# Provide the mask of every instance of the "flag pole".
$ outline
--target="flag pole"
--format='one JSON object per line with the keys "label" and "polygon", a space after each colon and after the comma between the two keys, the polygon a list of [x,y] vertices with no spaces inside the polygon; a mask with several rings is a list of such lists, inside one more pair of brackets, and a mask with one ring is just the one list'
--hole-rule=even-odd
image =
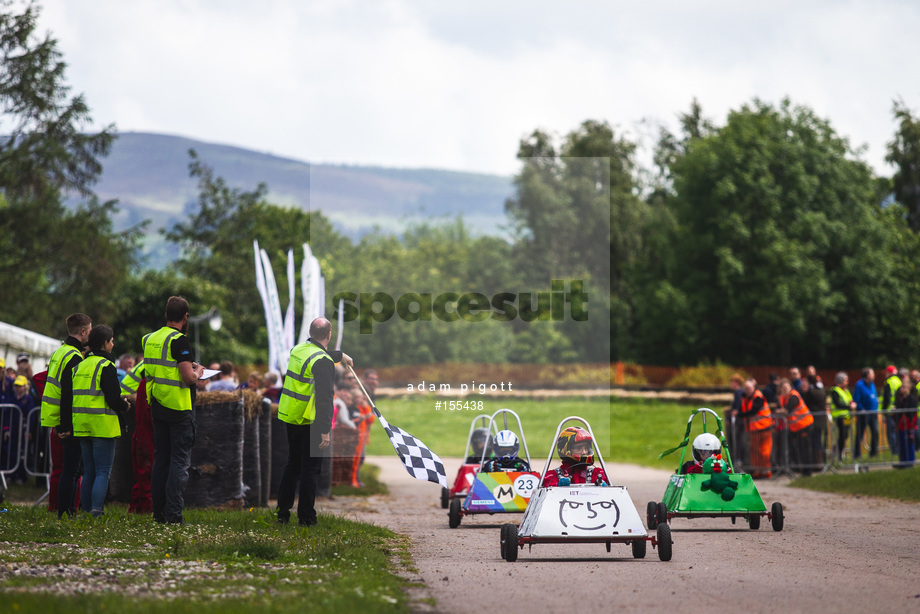
{"label": "flag pole", "polygon": [[373,400],[364,387],[363,384],[353,369],[351,365],[347,365],[348,369],[355,378],[365,396],[371,404],[373,410],[379,415],[379,411],[377,409]]}

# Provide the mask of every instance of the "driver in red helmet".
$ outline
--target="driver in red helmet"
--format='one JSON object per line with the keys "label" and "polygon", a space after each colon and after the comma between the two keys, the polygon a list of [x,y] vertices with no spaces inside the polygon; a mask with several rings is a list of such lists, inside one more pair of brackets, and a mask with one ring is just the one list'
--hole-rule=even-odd
{"label": "driver in red helmet", "polygon": [[567,427],[560,435],[556,443],[556,448],[562,462],[558,468],[548,471],[544,477],[542,486],[546,487],[559,486],[566,486],[572,484],[593,484],[603,486],[609,485],[609,480],[602,467],[592,467],[594,460],[594,443],[592,437],[585,429],[578,427]]}

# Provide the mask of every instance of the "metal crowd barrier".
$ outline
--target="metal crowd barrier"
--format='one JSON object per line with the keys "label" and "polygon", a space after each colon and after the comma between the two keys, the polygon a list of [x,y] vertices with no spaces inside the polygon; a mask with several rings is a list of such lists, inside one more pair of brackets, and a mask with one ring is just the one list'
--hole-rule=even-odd
{"label": "metal crowd barrier", "polygon": [[[814,419],[813,424],[797,432],[790,430],[789,416],[783,411],[773,413],[773,427],[759,432],[748,431],[746,419],[733,416],[727,411],[725,417],[726,435],[733,460],[742,470],[755,476],[768,477],[807,475],[842,471],[866,471],[871,467],[910,467],[916,465],[916,453],[920,438],[920,433],[914,428],[912,440],[904,435],[907,431],[900,429],[901,416],[911,417],[918,409],[894,409],[889,411],[852,412],[849,420],[832,418],[830,412],[809,412]],[[899,449],[904,447],[905,453],[898,455]],[[873,438],[875,451],[873,455]]]}
{"label": "metal crowd barrier", "polygon": [[8,487],[8,477],[24,475],[28,478],[44,478],[46,491],[34,504],[39,505],[48,497],[50,490],[51,463],[50,456],[50,429],[40,426],[40,407],[33,408],[24,417],[20,407],[12,404],[0,404],[0,427],[2,434],[0,441],[0,492],[0,501]]}

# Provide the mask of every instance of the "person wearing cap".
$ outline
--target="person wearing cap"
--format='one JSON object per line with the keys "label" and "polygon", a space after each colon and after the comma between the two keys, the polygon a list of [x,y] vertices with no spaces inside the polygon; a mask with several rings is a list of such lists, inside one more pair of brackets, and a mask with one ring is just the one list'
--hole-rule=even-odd
{"label": "person wearing cap", "polygon": [[29,393],[29,389],[30,383],[25,375],[18,375],[13,382],[13,393],[8,402],[19,406],[22,411],[23,417],[33,408],[35,404],[34,400]]}
{"label": "person wearing cap", "polygon": [[25,352],[20,352],[17,356],[17,364],[16,369],[17,375],[24,375],[29,380],[31,389],[33,374],[33,369],[30,360],[30,355]]}
{"label": "person wearing cap", "polygon": [[52,428],[51,447],[52,473],[50,479],[49,510],[57,510],[59,518],[66,514],[74,516],[76,512],[77,483],[81,472],[82,451],[79,443],[72,436],[73,427],[71,422],[72,378],[73,371],[82,360],[85,346],[92,328],[92,320],[87,314],[73,313],[65,321],[69,335],[62,346],[55,351],[50,360],[41,405],[41,427]]}
{"label": "person wearing cap", "polygon": [[16,375],[22,375],[26,377],[29,382],[29,391],[37,402],[40,398],[33,384],[33,369],[30,360],[30,355],[25,352],[20,352],[17,356]]}
{"label": "person wearing cap", "polygon": [[897,432],[898,428],[896,414],[892,411],[895,409],[897,392],[902,387],[902,381],[897,372],[895,365],[889,365],[886,369],[886,379],[884,383],[882,393],[881,408],[884,413],[884,417],[886,428],[886,435],[890,450],[894,455],[898,455],[898,437]]}
{"label": "person wearing cap", "polygon": [[[11,395],[4,402],[19,407],[19,411],[3,411],[2,436],[2,454],[0,454],[0,468],[9,469],[13,467],[21,453],[19,436],[22,424],[35,404],[33,397],[29,393],[30,381],[23,375],[19,375],[13,380]],[[15,482],[24,483],[28,476],[23,465],[20,465],[16,472],[10,476]]]}
{"label": "person wearing cap", "polygon": [[[36,375],[31,383],[25,376],[17,376],[14,385],[15,396],[13,402],[21,408],[23,420],[28,420],[27,430],[28,438],[25,445],[27,449],[23,451],[29,459],[47,458],[48,451],[47,444],[47,437],[40,427],[40,411],[34,411],[40,407],[40,394],[35,394],[36,388],[43,390],[46,372],[42,372]],[[24,462],[23,469],[23,480],[27,479]]]}

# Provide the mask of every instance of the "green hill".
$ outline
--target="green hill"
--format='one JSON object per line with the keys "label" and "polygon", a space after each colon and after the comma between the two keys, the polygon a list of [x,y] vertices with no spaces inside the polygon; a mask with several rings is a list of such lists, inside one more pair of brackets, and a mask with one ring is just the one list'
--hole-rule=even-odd
{"label": "green hill", "polygon": [[102,200],[117,199],[121,209],[115,221],[117,229],[123,229],[147,219],[151,220],[146,247],[148,266],[159,267],[175,257],[175,249],[165,245],[158,230],[169,225],[196,208],[197,189],[195,180],[188,176],[189,149],[195,149],[203,162],[210,166],[233,187],[252,191],[261,181],[269,187],[269,200],[276,204],[322,211],[347,236],[358,238],[376,227],[395,232],[416,221],[462,216],[466,224],[476,234],[507,235],[503,201],[514,192],[511,177],[504,176],[431,169],[402,169],[322,164],[313,164],[231,146],[207,143],[177,136],[134,132],[120,134],[104,164],[104,171],[96,190]]}

